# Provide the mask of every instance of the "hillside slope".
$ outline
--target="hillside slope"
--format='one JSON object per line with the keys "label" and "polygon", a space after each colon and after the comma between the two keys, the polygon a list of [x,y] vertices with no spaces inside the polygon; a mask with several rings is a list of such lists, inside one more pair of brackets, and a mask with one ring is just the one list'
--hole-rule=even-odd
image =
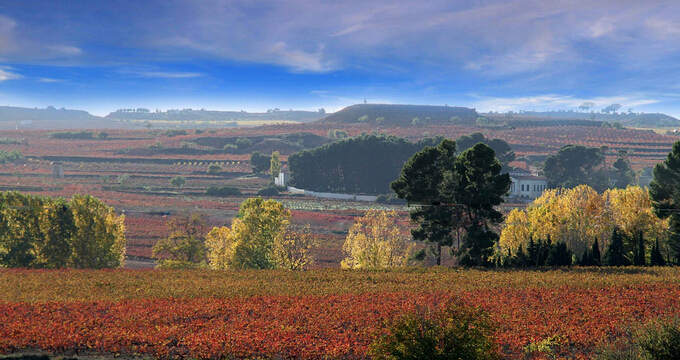
{"label": "hillside slope", "polygon": [[9,106],[0,106],[0,121],[8,121],[59,120],[66,120],[70,121],[75,120],[89,120],[98,119],[98,117],[94,116],[83,110],[68,110],[63,108],[59,109],[50,106],[44,109],[36,108],[11,107]]}
{"label": "hillside slope", "polygon": [[414,118],[418,118],[421,124],[429,124],[452,123],[452,118],[457,117],[461,119],[454,122],[461,124],[474,124],[478,116],[475,109],[459,107],[420,105],[365,104],[357,104],[345,108],[330,115],[318,121],[324,122],[343,123],[376,123],[376,119],[383,117],[384,119],[383,123],[393,125],[411,125]]}

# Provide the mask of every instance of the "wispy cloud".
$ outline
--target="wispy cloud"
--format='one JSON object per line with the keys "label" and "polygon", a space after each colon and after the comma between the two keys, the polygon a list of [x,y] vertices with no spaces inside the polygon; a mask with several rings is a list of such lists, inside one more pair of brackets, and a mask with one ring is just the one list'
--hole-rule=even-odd
{"label": "wispy cloud", "polygon": [[174,72],[152,71],[143,71],[135,73],[133,72],[129,74],[137,75],[141,77],[152,78],[179,79],[196,78],[204,76],[205,75],[201,73],[191,72]]}
{"label": "wispy cloud", "polygon": [[503,112],[525,110],[547,111],[560,109],[567,110],[577,110],[580,105],[586,102],[591,102],[595,104],[592,110],[596,111],[609,105],[619,103],[626,109],[639,107],[658,103],[662,100],[642,95],[613,96],[607,97],[583,98],[571,96],[566,96],[554,94],[543,94],[545,95],[510,97],[488,97],[476,95],[472,95],[474,106],[482,111],[498,111]]}
{"label": "wispy cloud", "polygon": [[58,79],[42,77],[38,79],[38,82],[43,83],[60,83],[64,81],[62,79]]}
{"label": "wispy cloud", "polygon": [[13,80],[22,78],[22,76],[16,73],[12,72],[12,68],[4,68],[0,67],[0,82],[2,81]]}

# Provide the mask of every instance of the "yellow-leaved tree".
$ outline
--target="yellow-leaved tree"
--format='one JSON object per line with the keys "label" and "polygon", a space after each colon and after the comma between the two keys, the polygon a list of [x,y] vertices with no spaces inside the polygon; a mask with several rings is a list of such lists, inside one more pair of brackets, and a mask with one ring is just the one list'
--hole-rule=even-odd
{"label": "yellow-leaved tree", "polygon": [[644,234],[644,240],[649,249],[656,239],[662,242],[668,229],[668,221],[660,219],[654,215],[651,199],[647,190],[638,186],[630,186],[625,189],[610,189],[604,192],[603,197],[608,206],[612,221],[616,225],[622,236],[627,249],[635,249],[638,239],[640,233]]}
{"label": "yellow-leaved tree", "polygon": [[205,246],[207,251],[208,263],[211,269],[225,269],[229,268],[229,263],[233,258],[233,246],[234,240],[232,234],[231,228],[225,226],[221,227],[215,227],[205,236]]}
{"label": "yellow-leaved tree", "polygon": [[576,254],[582,254],[597,238],[602,249],[608,246],[612,232],[615,227],[631,239],[630,246],[634,243],[633,237],[641,231],[645,234],[648,242],[658,239],[663,242],[667,224],[653,215],[651,203],[646,189],[631,185],[625,189],[611,189],[601,195],[585,184],[572,189],[555,189],[546,191],[525,210],[514,210],[508,215],[500,238],[499,245],[502,253],[507,254],[508,250],[514,253],[521,244],[526,250],[531,236],[534,240],[545,239],[549,236],[553,242],[564,241],[570,250]]}
{"label": "yellow-leaved tree", "polygon": [[349,268],[376,269],[402,266],[407,265],[408,260],[414,249],[414,245],[410,240],[409,236],[404,235],[400,229],[395,224],[398,219],[395,211],[388,211],[368,210],[363,217],[357,218],[347,237],[343,246],[343,251],[347,256],[341,263],[342,268]]}
{"label": "yellow-leaved tree", "polygon": [[169,236],[158,241],[152,251],[152,257],[158,259],[158,267],[163,268],[191,268],[204,267],[206,261],[205,234],[207,230],[207,217],[204,213],[183,211],[177,216],[169,221],[167,225],[170,231]]}
{"label": "yellow-leaved tree", "polygon": [[294,232],[290,230],[290,211],[284,208],[283,204],[274,200],[266,200],[258,197],[246,200],[241,205],[237,216],[233,221],[231,227],[217,227],[207,234],[205,243],[208,253],[209,267],[217,269],[246,269],[250,268],[259,269],[282,268],[294,270],[301,270],[311,265],[313,261],[311,254],[313,242],[308,226],[303,232]]}
{"label": "yellow-leaved tree", "polygon": [[70,261],[71,265],[76,268],[112,268],[121,267],[123,262],[126,244],[124,222],[124,215],[117,216],[113,208],[106,205],[98,199],[88,195],[84,196],[76,195],[71,199],[70,204],[75,228],[71,241],[72,253]]}
{"label": "yellow-leaved tree", "polygon": [[283,236],[276,237],[274,241],[273,252],[272,256],[276,267],[291,270],[302,270],[310,267],[314,262],[314,258],[311,253],[312,248],[316,245],[311,231],[309,224],[302,227],[294,227],[289,225]]}

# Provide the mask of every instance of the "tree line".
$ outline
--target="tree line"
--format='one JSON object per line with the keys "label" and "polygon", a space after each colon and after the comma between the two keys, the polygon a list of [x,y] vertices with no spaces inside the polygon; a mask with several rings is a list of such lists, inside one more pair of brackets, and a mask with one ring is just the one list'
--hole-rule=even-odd
{"label": "tree line", "polygon": [[113,208],[107,206],[98,199],[90,196],[74,195],[70,201],[46,197],[22,194],[18,192],[0,192],[0,267],[29,268],[116,268],[122,266],[124,257],[126,241],[124,233],[124,216],[116,214]]}
{"label": "tree line", "polygon": [[609,151],[608,147],[594,148],[589,148],[579,145],[566,145],[556,153],[547,157],[544,163],[543,168],[549,188],[573,188],[580,185],[589,185],[597,191],[602,192],[609,188],[625,188],[636,183],[635,173],[631,167],[627,151],[621,149],[617,153],[617,159],[611,164],[607,164],[605,156]]}
{"label": "tree line", "polygon": [[[427,138],[414,143],[404,138],[383,135],[367,135],[339,140],[313,149],[304,150],[291,155],[287,160],[291,174],[290,185],[308,190],[347,193],[361,193],[376,194],[391,193],[390,184],[399,174],[406,161],[413,155],[427,146],[434,147],[442,141],[444,137]],[[480,142],[485,143],[495,150],[504,164],[514,160],[515,154],[505,141],[498,139],[487,139],[480,132],[467,136],[463,136],[458,140],[463,146],[456,148],[461,152]]]}
{"label": "tree line", "polygon": [[206,216],[200,213],[183,213],[168,223],[170,234],[167,238],[162,239],[154,246],[152,254],[162,268],[202,268],[225,269],[262,269],[283,268],[291,270],[304,270],[315,262],[311,252],[314,242],[309,227],[296,227],[290,223],[291,214],[281,203],[274,200],[267,200],[257,197],[248,199],[242,203],[236,217],[230,226],[215,227],[208,229]]}

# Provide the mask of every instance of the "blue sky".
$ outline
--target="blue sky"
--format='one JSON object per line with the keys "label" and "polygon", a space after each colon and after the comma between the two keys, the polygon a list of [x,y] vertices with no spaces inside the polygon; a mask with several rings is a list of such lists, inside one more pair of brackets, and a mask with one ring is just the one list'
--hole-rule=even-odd
{"label": "blue sky", "polygon": [[331,111],[359,102],[429,104],[473,107],[483,111],[577,109],[585,100],[595,102],[597,111],[615,102],[636,112],[664,112],[680,118],[680,2],[644,0],[495,1],[291,0],[265,1],[251,0],[89,0],[0,0],[0,105],[84,109],[101,116],[121,107],[174,108],[262,111],[271,108],[316,110],[323,107]]}

